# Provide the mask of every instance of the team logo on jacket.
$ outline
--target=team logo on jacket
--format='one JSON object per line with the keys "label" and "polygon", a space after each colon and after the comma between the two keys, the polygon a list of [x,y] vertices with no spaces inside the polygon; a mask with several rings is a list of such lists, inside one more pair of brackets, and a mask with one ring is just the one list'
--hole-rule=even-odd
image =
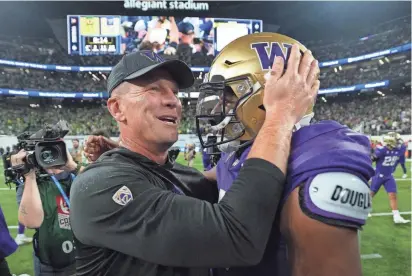
{"label": "team logo on jacket", "polygon": [[57,196],[56,197],[56,201],[58,216],[59,227],[62,229],[71,230],[70,221],[70,212],[68,207],[64,199],[61,195]]}
{"label": "team logo on jacket", "polygon": [[124,186],[123,186],[113,195],[112,199],[118,204],[122,206],[124,206],[134,199],[132,193],[128,187]]}

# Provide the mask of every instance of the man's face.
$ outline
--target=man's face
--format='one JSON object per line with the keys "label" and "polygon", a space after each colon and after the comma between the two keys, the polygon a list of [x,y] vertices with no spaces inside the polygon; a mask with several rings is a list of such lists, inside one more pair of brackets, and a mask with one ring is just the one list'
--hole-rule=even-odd
{"label": "man's face", "polygon": [[76,150],[79,146],[79,141],[75,140],[73,140],[72,142],[73,144],[73,146]]}
{"label": "man's face", "polygon": [[178,129],[181,118],[181,114],[182,108],[181,103],[177,96],[178,92],[178,86],[172,78],[169,73],[163,70],[156,70],[155,72],[147,74],[141,78],[131,81],[125,88],[129,89],[125,93],[121,92],[121,96],[118,99],[120,112],[124,115],[121,122],[128,128],[128,133],[132,133],[134,137],[127,137],[143,143],[149,143],[166,145],[168,149],[178,138]]}

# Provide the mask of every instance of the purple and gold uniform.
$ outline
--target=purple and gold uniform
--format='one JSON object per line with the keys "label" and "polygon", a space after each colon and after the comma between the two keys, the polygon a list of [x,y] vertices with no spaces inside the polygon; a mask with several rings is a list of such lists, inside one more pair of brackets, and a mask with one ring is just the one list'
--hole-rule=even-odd
{"label": "purple and gold uniform", "polygon": [[378,148],[375,150],[376,164],[376,172],[374,177],[372,178],[371,187],[372,192],[376,193],[381,187],[383,185],[387,193],[397,193],[397,188],[396,183],[392,174],[395,169],[398,162],[401,154],[400,150],[396,147],[391,149],[385,146],[385,147]]}
{"label": "purple and gold uniform", "polygon": [[[292,191],[299,187],[300,205],[304,213],[312,218],[331,225],[355,228],[361,228],[365,223],[371,204],[368,182],[374,172],[370,158],[370,143],[366,136],[356,133],[334,121],[323,121],[302,128],[293,134],[287,176],[287,181],[282,202],[285,203]],[[279,218],[274,223],[267,247],[262,260],[257,266],[242,268],[231,268],[218,271],[218,275],[276,275],[283,276],[290,275],[290,270],[287,264],[287,247],[280,234]],[[223,154],[217,165],[217,177],[219,192],[219,201],[223,197],[238,174],[250,150],[251,146],[240,153]]]}

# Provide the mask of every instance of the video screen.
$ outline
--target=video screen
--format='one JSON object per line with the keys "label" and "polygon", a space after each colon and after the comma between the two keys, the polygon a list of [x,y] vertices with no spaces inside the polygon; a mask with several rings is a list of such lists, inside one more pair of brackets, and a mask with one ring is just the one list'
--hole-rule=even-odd
{"label": "video screen", "polygon": [[164,53],[176,49],[180,42],[191,45],[194,53],[201,51],[208,55],[215,55],[227,44],[237,38],[244,35],[257,32],[262,32],[262,20],[188,17],[158,16],[75,16],[70,15],[67,17],[68,33],[68,42],[69,54],[76,55],[120,55],[133,52],[143,48],[152,47],[157,53]]}

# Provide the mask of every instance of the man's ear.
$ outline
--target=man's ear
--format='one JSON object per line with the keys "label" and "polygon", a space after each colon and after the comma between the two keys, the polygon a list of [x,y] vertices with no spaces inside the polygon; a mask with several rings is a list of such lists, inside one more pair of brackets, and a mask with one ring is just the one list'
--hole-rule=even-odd
{"label": "man's ear", "polygon": [[126,120],[126,118],[123,112],[125,110],[121,108],[121,99],[120,99],[117,97],[112,97],[108,99],[107,104],[108,109],[111,114],[115,119],[118,123],[127,121]]}

